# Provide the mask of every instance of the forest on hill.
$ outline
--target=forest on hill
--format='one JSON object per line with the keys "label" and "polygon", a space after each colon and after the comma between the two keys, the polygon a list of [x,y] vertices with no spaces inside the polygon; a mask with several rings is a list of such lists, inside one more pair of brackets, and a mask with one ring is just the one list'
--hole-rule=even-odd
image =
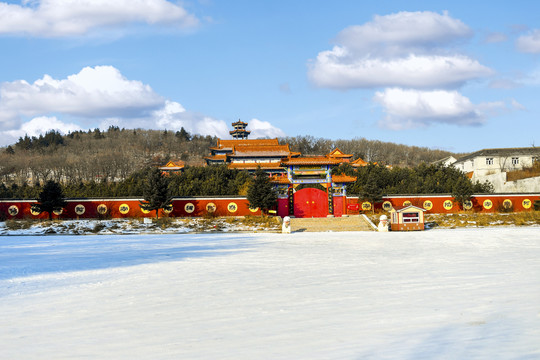
{"label": "forest on hill", "polygon": [[[356,169],[347,164],[343,164],[333,170],[335,174],[347,174],[357,177],[357,181],[347,185],[347,192],[351,195],[358,195],[362,198],[372,201],[378,201],[383,194],[432,194],[441,193],[467,197],[473,194],[493,192],[490,184],[471,183],[467,176],[457,169],[440,165],[428,165],[423,163],[415,167],[407,168],[398,167],[388,168],[382,165],[371,164]],[[163,177],[167,183],[169,195],[173,197],[247,195],[253,179],[247,172],[234,169],[228,169],[226,165],[214,165],[205,167],[195,166],[189,167],[181,174],[173,174]],[[61,185],[63,193],[66,197],[73,198],[142,197],[149,174],[156,168],[148,167],[132,174],[123,180],[112,182],[104,181],[96,181],[65,183]],[[14,183],[8,186],[0,182],[0,198],[37,199],[43,189],[42,185],[25,183],[18,185]]]}
{"label": "forest on hill", "polygon": [[[217,137],[193,135],[184,130],[175,132],[163,130],[122,129],[112,126],[105,130],[96,129],[85,131],[78,131],[63,135],[53,130],[38,137],[25,136],[12,145],[0,149],[0,182],[8,187],[14,184],[22,187],[29,182],[33,184],[52,180],[69,185],[92,182],[112,183],[123,181],[146,168],[165,164],[169,160],[183,160],[188,166],[199,166],[204,164],[204,157],[209,155],[209,148],[216,145]],[[336,147],[347,153],[353,154],[353,159],[360,157],[369,162],[376,162],[402,167],[415,167],[422,163],[430,163],[453,154],[449,152],[421,147],[416,147],[360,138],[348,140],[331,140],[309,136],[279,138],[281,144],[289,143],[292,151],[300,152],[304,155],[326,154]]]}

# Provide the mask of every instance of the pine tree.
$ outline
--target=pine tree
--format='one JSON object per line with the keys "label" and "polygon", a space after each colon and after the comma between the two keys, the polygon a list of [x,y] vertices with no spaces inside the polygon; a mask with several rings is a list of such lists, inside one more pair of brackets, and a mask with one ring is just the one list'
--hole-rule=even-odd
{"label": "pine tree", "polygon": [[378,184],[377,180],[377,176],[374,172],[369,174],[367,180],[363,186],[361,190],[360,197],[372,203],[372,210],[374,213],[375,203],[381,200],[383,196],[382,188]]}
{"label": "pine tree", "polygon": [[159,218],[159,209],[168,209],[172,206],[171,202],[172,198],[169,193],[168,182],[162,173],[158,168],[153,168],[148,171],[145,184],[144,183],[143,194],[144,202],[140,201],[140,208],[147,211],[155,210],[156,214],[156,218]]}
{"label": "pine tree", "polygon": [[462,207],[464,202],[471,199],[473,192],[473,186],[468,178],[461,176],[456,181],[453,186],[452,191],[452,195],[455,201],[459,203]]}
{"label": "pine tree", "polygon": [[46,211],[49,215],[49,220],[52,220],[53,211],[60,211],[67,203],[64,198],[63,192],[61,186],[55,181],[50,180],[44,185],[43,189],[39,195],[39,202],[32,205],[32,210],[41,213]]}
{"label": "pine tree", "polygon": [[277,193],[273,186],[270,182],[268,175],[259,167],[255,173],[255,177],[252,181],[248,189],[247,196],[251,208],[260,208],[263,213],[267,213],[268,209],[276,205],[277,199]]}

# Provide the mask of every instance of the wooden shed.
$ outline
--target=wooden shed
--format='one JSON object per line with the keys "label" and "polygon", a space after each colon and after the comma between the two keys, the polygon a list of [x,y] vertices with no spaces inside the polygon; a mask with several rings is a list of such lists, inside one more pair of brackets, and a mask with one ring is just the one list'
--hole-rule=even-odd
{"label": "wooden shed", "polygon": [[391,231],[403,231],[424,230],[424,211],[427,210],[411,205],[395,209],[394,207],[391,211]]}

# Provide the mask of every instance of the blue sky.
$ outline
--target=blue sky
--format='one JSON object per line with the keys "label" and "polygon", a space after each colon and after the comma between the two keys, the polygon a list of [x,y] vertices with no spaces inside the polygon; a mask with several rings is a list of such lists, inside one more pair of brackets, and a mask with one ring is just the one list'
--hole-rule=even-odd
{"label": "blue sky", "polygon": [[224,1],[208,0],[173,2],[162,0],[95,0],[88,2],[69,0],[0,1],[0,146],[14,143],[23,134],[35,135],[54,128],[64,132],[113,126],[177,130],[184,126],[189,132],[229,138],[230,123],[239,119],[249,122],[252,137],[308,135],[333,139],[365,138],[463,152],[496,147],[526,147],[540,144],[540,91],[540,24],[537,20],[540,3],[528,1],[453,1],[448,3],[428,1],[387,1],[371,2],[349,1]]}

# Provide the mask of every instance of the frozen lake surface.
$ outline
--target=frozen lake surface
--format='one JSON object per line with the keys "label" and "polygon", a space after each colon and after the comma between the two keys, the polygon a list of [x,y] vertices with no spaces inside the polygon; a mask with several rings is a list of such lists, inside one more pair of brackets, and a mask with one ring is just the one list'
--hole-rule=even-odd
{"label": "frozen lake surface", "polygon": [[540,227],[424,231],[412,233],[347,232],[343,233],[142,235],[106,236],[0,236],[0,359],[466,359],[540,359]]}

